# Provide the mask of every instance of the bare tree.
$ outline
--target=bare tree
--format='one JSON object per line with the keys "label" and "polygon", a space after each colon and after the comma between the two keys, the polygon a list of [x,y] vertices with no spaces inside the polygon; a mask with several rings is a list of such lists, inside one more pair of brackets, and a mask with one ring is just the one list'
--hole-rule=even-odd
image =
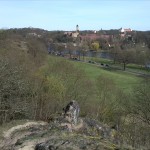
{"label": "bare tree", "polygon": [[140,119],[144,122],[148,124],[149,126],[150,124],[150,91],[149,93],[150,89],[150,80],[148,79],[146,79],[142,84],[135,89],[135,95],[134,100],[132,106],[132,110],[131,110],[133,114],[134,114]]}
{"label": "bare tree", "polygon": [[126,65],[130,63],[133,63],[135,60],[135,52],[133,50],[129,49],[130,50],[118,50],[116,57],[116,59],[118,62],[123,64],[123,70],[126,70]]}

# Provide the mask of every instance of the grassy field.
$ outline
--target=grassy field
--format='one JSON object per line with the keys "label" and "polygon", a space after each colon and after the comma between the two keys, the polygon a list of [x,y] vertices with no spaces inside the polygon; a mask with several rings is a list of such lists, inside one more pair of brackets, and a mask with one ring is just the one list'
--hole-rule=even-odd
{"label": "grassy field", "polygon": [[118,87],[126,91],[131,92],[135,85],[137,85],[142,79],[142,78],[122,71],[117,70],[113,70],[105,69],[95,65],[91,64],[78,62],[74,62],[75,65],[81,69],[83,69],[87,74],[87,75],[90,79],[95,81],[98,77],[98,76],[102,75],[107,76],[107,77],[112,79],[116,84]]}
{"label": "grassy field", "polygon": [[91,61],[89,60],[94,61],[97,63],[100,63],[112,65],[113,64],[113,60],[101,58],[93,57],[85,57],[86,61]]}
{"label": "grassy field", "polygon": [[[89,78],[90,79],[95,82],[97,78],[101,75],[102,75],[106,76],[114,81],[117,87],[124,90],[126,92],[130,92],[134,89],[134,85],[135,86],[141,82],[143,78],[127,72],[125,72],[121,70],[117,70],[104,68],[99,66],[95,64],[82,62],[78,61],[69,61],[68,59],[68,61],[86,72],[86,74]],[[64,60],[64,58],[60,57],[56,57],[50,56],[50,58],[51,62],[55,61]],[[102,58],[104,64],[106,62],[109,60],[103,59]]]}
{"label": "grassy field", "polygon": [[[85,59],[88,63],[88,61],[93,61],[97,63],[100,63],[101,65],[101,63],[110,65],[115,67],[119,67],[121,69],[122,68],[123,70],[123,64],[119,63],[116,62],[114,65],[114,61],[110,59],[101,58],[93,57],[85,57]],[[146,74],[150,74],[150,68],[144,68],[146,67],[141,65],[135,64],[127,64],[126,67],[126,69],[136,72],[145,73]]]}

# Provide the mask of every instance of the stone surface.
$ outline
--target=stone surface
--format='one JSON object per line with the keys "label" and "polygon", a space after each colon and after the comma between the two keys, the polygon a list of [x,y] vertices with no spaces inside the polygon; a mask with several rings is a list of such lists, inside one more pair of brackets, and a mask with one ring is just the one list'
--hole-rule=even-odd
{"label": "stone surface", "polygon": [[[95,120],[94,120],[87,118],[79,118],[79,111],[80,109],[76,101],[70,101],[64,109],[64,115],[56,117],[54,120],[48,123],[42,122],[28,122],[22,125],[19,125],[12,128],[5,132],[2,139],[0,139],[0,150],[115,150],[119,149],[121,150],[120,146],[116,144],[114,136],[112,138],[112,130],[107,126]],[[68,114],[70,114],[69,119],[67,118]],[[125,146],[122,150],[126,150]]]}
{"label": "stone surface", "polygon": [[71,123],[75,125],[77,125],[79,115],[80,109],[79,105],[78,105],[77,101],[73,100],[67,104],[66,107],[64,107],[63,111],[64,109],[64,117]]}

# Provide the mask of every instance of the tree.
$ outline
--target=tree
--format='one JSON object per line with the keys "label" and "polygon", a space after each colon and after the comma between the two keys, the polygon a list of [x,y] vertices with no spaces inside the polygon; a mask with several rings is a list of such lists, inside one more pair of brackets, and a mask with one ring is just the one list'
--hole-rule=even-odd
{"label": "tree", "polygon": [[141,85],[136,88],[134,92],[135,94],[134,100],[132,104],[132,108],[131,112],[134,114],[140,119],[144,122],[148,124],[149,126],[150,124],[150,91],[149,93],[150,89],[150,80],[148,79],[144,79],[146,80],[142,83],[141,84]]}
{"label": "tree", "polygon": [[146,54],[146,60],[145,65],[146,69],[150,70],[150,67],[146,66],[149,65],[150,65],[150,49],[147,49]]}
{"label": "tree", "polygon": [[[96,82],[97,88],[98,102],[96,107],[97,113],[97,118],[104,121],[105,122],[109,123],[111,122],[115,122],[117,125],[122,114],[121,115],[120,110],[121,105],[117,102],[119,102],[118,97],[118,93],[120,93],[119,88],[118,90],[116,86],[112,79],[111,79],[106,76],[102,75],[98,77]],[[118,114],[119,112],[120,114],[120,116],[118,116]]]}
{"label": "tree", "polygon": [[136,53],[136,63],[142,66],[146,65],[145,64],[146,59],[146,55],[145,50],[144,52],[140,46],[141,49],[137,48],[135,49]]}
{"label": "tree", "polygon": [[69,52],[69,56],[71,59],[73,52],[74,49],[75,51],[75,45],[74,47],[73,43],[67,43],[66,48]]}
{"label": "tree", "polygon": [[116,57],[116,59],[118,62],[123,64],[123,70],[126,70],[126,65],[129,63],[134,63],[135,59],[135,51],[134,51],[130,49],[128,50],[118,50]]}
{"label": "tree", "polygon": [[96,50],[98,50],[100,46],[98,42],[93,42],[91,45],[91,49],[94,50],[98,51]]}
{"label": "tree", "polygon": [[1,71],[0,78],[0,124],[4,123],[11,120],[12,118],[13,120],[16,114],[21,116],[23,117],[24,115],[24,118],[29,111],[27,107],[28,107],[27,101],[28,101],[27,95],[29,95],[30,91],[29,87],[31,86],[24,76],[24,70],[18,65],[20,64],[16,64],[7,59],[0,57],[0,73]]}
{"label": "tree", "polygon": [[113,58],[114,64],[116,63],[119,51],[121,50],[120,46],[117,44],[114,45],[116,46],[112,49],[110,49],[110,53],[112,58]]}
{"label": "tree", "polygon": [[56,76],[51,75],[47,76],[43,76],[43,74],[39,74],[36,78],[32,88],[34,92],[33,93],[32,108],[33,106],[33,118],[39,120],[39,119],[46,120],[53,114],[59,111],[62,106],[63,103],[62,102],[65,92],[65,88],[61,79],[55,75]]}
{"label": "tree", "polygon": [[135,87],[132,95],[129,96],[131,97],[126,98],[124,105],[126,113],[125,122],[122,124],[121,133],[123,135],[123,139],[129,144],[138,149],[144,146],[145,149],[149,148],[150,144],[150,91],[150,79],[147,78]]}
{"label": "tree", "polygon": [[82,41],[79,45],[78,47],[79,51],[79,60],[80,58],[81,53],[83,57],[83,60],[85,60],[85,58],[86,53],[89,49],[88,42],[86,41]]}

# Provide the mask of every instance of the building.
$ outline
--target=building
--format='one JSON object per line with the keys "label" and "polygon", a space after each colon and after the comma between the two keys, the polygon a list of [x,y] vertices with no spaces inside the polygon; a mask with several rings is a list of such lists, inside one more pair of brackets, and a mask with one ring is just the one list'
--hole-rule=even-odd
{"label": "building", "polygon": [[80,35],[81,40],[92,40],[103,39],[110,40],[108,39],[113,38],[113,35],[105,35],[91,34],[87,34],[85,35]]}
{"label": "building", "polygon": [[79,25],[76,25],[76,32],[64,32],[64,35],[70,36],[74,38],[77,38],[79,35]]}
{"label": "building", "polygon": [[79,32],[79,25],[76,25],[76,32],[80,33]]}
{"label": "building", "polygon": [[123,38],[128,35],[131,35],[132,31],[133,30],[129,28],[125,29],[121,28],[120,30],[120,34],[121,38]]}

